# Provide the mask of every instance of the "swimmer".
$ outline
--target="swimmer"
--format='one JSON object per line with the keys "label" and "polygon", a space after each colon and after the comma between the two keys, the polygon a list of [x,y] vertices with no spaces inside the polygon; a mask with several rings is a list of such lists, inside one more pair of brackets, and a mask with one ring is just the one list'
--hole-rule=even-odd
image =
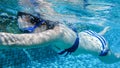
{"label": "swimmer", "polygon": [[[24,28],[26,32],[27,33],[19,34],[14,34],[10,33],[0,32],[0,48],[33,48],[38,47],[47,46],[51,44],[53,48],[58,54],[67,56],[67,55],[71,54],[72,55],[86,54],[90,54],[97,57],[102,61],[105,63],[112,63],[120,61],[120,55],[118,54],[112,53],[109,47],[108,48],[108,44],[105,39],[102,35],[104,35],[109,29],[109,27],[104,28],[103,31],[102,31],[98,33],[95,32],[90,30],[79,32],[79,33],[75,30],[73,30],[62,24],[50,21],[43,20],[43,19],[33,15],[20,12],[19,14],[18,12],[18,23],[20,30],[24,32]],[[31,27],[30,31],[29,32],[29,27]],[[48,25],[43,25],[45,24],[50,24]],[[38,25],[35,24],[39,23],[38,24]],[[44,26],[44,28],[41,27]],[[43,29],[45,30],[40,30]]]}

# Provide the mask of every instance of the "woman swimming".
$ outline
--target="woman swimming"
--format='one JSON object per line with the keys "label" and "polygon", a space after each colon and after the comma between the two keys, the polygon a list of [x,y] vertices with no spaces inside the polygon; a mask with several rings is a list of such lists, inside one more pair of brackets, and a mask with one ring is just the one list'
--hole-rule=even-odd
{"label": "woman swimming", "polygon": [[[41,21],[44,19],[39,18],[36,20],[37,17],[36,17],[32,15],[20,12],[19,14],[18,12],[18,23],[19,27],[22,31],[26,30],[28,32],[26,33],[20,34],[16,34],[0,32],[0,48],[32,48],[37,47],[46,46],[50,44],[52,45],[53,49],[61,55],[65,55],[65,56],[69,54],[75,55],[84,54],[89,54],[93,55],[97,57],[102,61],[106,63],[111,63],[118,62],[120,59],[120,55],[118,54],[112,53],[108,46],[108,44],[102,35],[106,33],[108,31],[109,27],[104,28],[104,30],[98,33],[94,32],[90,30],[84,31],[77,33],[77,31],[73,30],[62,24],[50,21],[45,21],[47,20]],[[32,32],[29,32],[29,27],[33,27],[35,28],[31,28]],[[36,25],[36,23],[39,23],[39,25]],[[47,25],[48,24],[50,25]]]}

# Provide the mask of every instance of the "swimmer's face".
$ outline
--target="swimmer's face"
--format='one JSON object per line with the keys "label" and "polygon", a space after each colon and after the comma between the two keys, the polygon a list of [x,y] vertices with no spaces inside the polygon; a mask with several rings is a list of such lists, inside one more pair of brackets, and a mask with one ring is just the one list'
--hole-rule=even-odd
{"label": "swimmer's face", "polygon": [[[33,15],[21,12],[18,12],[18,24],[20,29],[28,28],[31,27],[36,26],[34,25],[42,20],[37,17],[33,16]],[[47,30],[47,25],[45,23],[43,24],[36,29],[35,28],[35,32],[41,32],[45,30]],[[38,30],[38,28],[39,28],[39,29]]]}

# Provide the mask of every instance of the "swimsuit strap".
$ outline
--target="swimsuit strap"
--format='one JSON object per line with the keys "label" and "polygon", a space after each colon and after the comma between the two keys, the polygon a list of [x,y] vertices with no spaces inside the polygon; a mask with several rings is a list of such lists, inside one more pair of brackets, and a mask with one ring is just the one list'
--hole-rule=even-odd
{"label": "swimsuit strap", "polygon": [[99,39],[102,45],[101,47],[101,51],[99,55],[100,56],[106,56],[108,54],[109,50],[107,47],[107,43],[105,39],[101,36],[97,34],[97,33],[90,30],[84,32],[95,37]]}
{"label": "swimsuit strap", "polygon": [[76,32],[77,37],[73,45],[71,45],[73,46],[67,49],[64,49],[64,50],[58,53],[58,54],[62,55],[62,54],[66,53],[65,57],[66,56],[69,54],[71,54],[71,53],[76,51],[79,45],[79,37],[76,29],[73,29],[74,32]]}
{"label": "swimsuit strap", "polygon": [[67,53],[65,56],[69,55],[67,54],[72,54],[71,53],[76,51],[79,45],[79,38],[77,33],[77,37],[73,45],[71,45],[73,46],[60,52],[58,54],[62,55],[63,54],[67,52]]}

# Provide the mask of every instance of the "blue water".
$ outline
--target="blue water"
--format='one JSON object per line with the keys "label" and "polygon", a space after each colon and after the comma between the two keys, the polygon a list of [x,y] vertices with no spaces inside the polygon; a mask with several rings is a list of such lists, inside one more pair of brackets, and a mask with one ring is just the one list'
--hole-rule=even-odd
{"label": "blue water", "polygon": [[[58,13],[62,15],[66,15],[65,17],[64,20],[64,24],[68,25],[68,26],[72,24],[72,26],[76,27],[78,30],[79,31],[90,29],[97,32],[101,31],[104,27],[109,26],[110,26],[110,29],[104,36],[108,41],[110,47],[113,52],[115,52],[120,53],[120,30],[120,7],[120,0],[108,0],[110,1],[102,0],[88,0],[89,4],[86,8],[81,7],[84,5],[81,5],[79,0],[74,0],[79,2],[75,3],[71,2],[66,2],[69,0],[64,1],[56,0],[46,0],[53,4],[52,8]],[[84,54],[76,56],[72,56],[70,55],[66,57],[60,56],[55,52],[52,50],[51,45],[50,46],[37,48],[27,49],[0,49],[0,67],[7,68],[120,68],[120,62],[118,62],[111,64],[106,64],[102,62],[97,58],[89,54]],[[0,14],[8,14],[6,15],[15,17],[17,12],[18,11],[19,11],[21,7],[25,8],[24,7],[19,5],[18,2],[18,0],[0,0]],[[12,20],[1,18],[0,19],[0,31],[3,32],[20,33],[18,28],[16,20]],[[67,16],[68,15],[71,15],[71,17]]]}

